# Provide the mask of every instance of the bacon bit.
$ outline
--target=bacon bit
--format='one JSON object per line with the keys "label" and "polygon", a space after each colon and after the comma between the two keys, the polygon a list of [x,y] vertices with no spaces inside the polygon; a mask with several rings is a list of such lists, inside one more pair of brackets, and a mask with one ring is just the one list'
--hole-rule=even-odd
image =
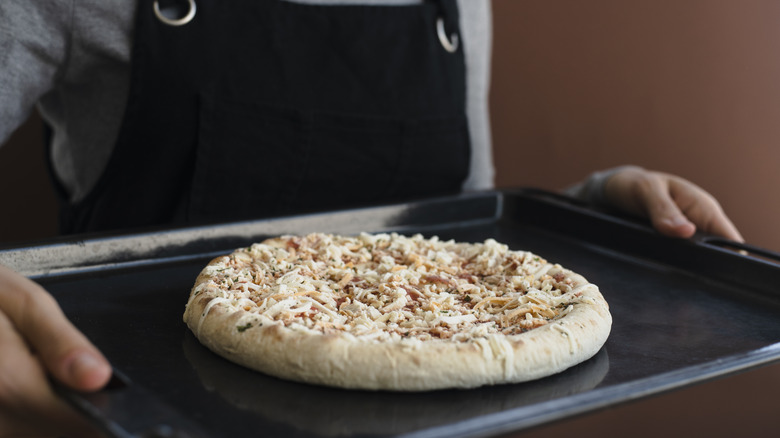
{"label": "bacon bit", "polygon": [[564,273],[563,272],[559,272],[555,274],[554,275],[553,277],[556,282],[562,282],[566,277]]}
{"label": "bacon bit", "polygon": [[415,288],[413,286],[405,285],[400,286],[405,290],[412,300],[417,301],[418,301],[425,296]]}
{"label": "bacon bit", "polygon": [[293,248],[291,249],[296,249],[300,248],[300,239],[296,237],[292,237],[294,238],[290,238],[286,243],[286,246],[288,249]]}
{"label": "bacon bit", "polygon": [[465,280],[472,284],[473,284],[476,282],[477,278],[476,276],[469,274],[460,274],[456,276],[459,278]]}
{"label": "bacon bit", "polygon": [[436,283],[445,284],[451,286],[455,283],[453,281],[447,278],[436,275],[428,275],[423,278],[428,282],[431,283]]}
{"label": "bacon bit", "polygon": [[299,315],[305,317],[312,320],[315,315],[321,312],[317,309],[318,308],[312,307],[305,312]]}
{"label": "bacon bit", "polygon": [[347,298],[345,297],[339,297],[336,301],[336,309],[340,309],[341,305],[347,301]]}

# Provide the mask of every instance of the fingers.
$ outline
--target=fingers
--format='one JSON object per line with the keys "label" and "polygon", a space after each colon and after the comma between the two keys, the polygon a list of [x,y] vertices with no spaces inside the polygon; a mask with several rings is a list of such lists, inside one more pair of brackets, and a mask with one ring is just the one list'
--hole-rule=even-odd
{"label": "fingers", "polygon": [[707,192],[685,179],[659,172],[648,171],[640,168],[631,168],[616,174],[608,180],[605,186],[605,194],[611,203],[624,211],[648,217],[655,228],[663,234],[675,237],[689,238],[698,229],[706,233],[717,235],[738,241],[743,241],[742,237],[723,211],[718,202]]}
{"label": "fingers", "polygon": [[699,187],[690,182],[678,177],[667,175],[663,176],[668,179],[669,193],[686,217],[698,225],[699,229],[706,233],[720,236],[743,243],[744,239],[730,219],[726,215],[718,201],[711,195]]}
{"label": "fingers", "polygon": [[637,199],[641,202],[644,209],[651,222],[656,229],[663,234],[675,237],[689,238],[696,232],[696,226],[681,210],[670,192],[666,179],[655,177],[653,174],[642,178]]}
{"label": "fingers", "polygon": [[54,436],[76,436],[80,437],[97,436],[96,432],[83,419],[61,400],[54,395],[47,382],[45,370],[5,314],[0,312],[0,385],[0,436],[40,436],[45,433]]}
{"label": "fingers", "polygon": [[0,436],[40,436],[47,433],[53,436],[99,436],[88,424],[52,391],[47,375],[51,375],[74,389],[85,391],[98,389],[109,380],[111,372],[111,367],[102,355],[67,319],[54,299],[36,283],[0,265]]}
{"label": "fingers", "polygon": [[5,313],[12,324],[54,377],[72,388],[87,391],[99,389],[107,382],[111,374],[111,367],[102,355],[66,318],[54,299],[37,284],[28,279],[0,266],[0,312]]}

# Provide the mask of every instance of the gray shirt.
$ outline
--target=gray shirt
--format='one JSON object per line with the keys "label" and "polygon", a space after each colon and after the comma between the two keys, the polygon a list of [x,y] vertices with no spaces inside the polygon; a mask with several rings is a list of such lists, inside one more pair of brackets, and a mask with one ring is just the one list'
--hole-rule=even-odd
{"label": "gray shirt", "polygon": [[[65,188],[72,202],[80,201],[90,192],[103,171],[113,149],[123,115],[130,78],[130,53],[137,0],[1,0],[0,5],[0,145],[27,118],[36,105],[42,116],[54,129],[51,157],[55,173]],[[461,39],[466,59],[467,77],[467,113],[472,143],[472,156],[470,173],[464,184],[464,191],[492,188],[494,172],[491,154],[487,99],[490,73],[491,29],[490,1],[484,0],[459,0],[461,23]],[[401,5],[420,2],[422,0],[293,0],[298,2],[327,4],[346,3],[368,3]]]}

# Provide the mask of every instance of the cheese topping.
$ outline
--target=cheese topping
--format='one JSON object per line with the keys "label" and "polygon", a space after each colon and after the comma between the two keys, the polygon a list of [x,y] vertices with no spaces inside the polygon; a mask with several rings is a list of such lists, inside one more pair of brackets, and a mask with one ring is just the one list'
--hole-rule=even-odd
{"label": "cheese topping", "polygon": [[244,311],[235,328],[240,332],[268,323],[280,323],[292,329],[325,333],[339,331],[364,340],[418,342],[437,338],[460,342],[483,338],[482,348],[511,362],[511,348],[498,341],[496,334],[513,335],[548,324],[572,310],[587,284],[576,284],[556,266],[529,252],[512,250],[490,238],[482,243],[459,243],[416,235],[409,237],[396,234],[362,234],[350,237],[315,233],[304,236],[285,236],[239,250],[212,263],[204,272],[211,278],[193,291],[193,297],[207,289],[218,291],[205,309],[203,317],[216,305],[228,307],[230,311]]}

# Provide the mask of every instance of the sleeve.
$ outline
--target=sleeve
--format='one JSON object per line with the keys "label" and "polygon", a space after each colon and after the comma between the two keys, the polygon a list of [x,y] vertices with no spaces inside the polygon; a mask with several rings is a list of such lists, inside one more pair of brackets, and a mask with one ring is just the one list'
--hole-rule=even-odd
{"label": "sleeve", "polygon": [[605,207],[610,205],[605,193],[605,186],[608,180],[614,175],[619,172],[636,166],[625,165],[608,169],[593,173],[583,181],[574,185],[564,189],[564,193],[568,195],[594,205]]}
{"label": "sleeve", "polygon": [[461,11],[460,16],[467,76],[466,91],[466,108],[472,151],[469,175],[463,186],[465,191],[491,189],[494,185],[494,171],[491,143],[488,102],[492,40],[492,13],[489,1],[459,0],[458,5]]}
{"label": "sleeve", "polygon": [[20,0],[1,0],[0,5],[0,144],[4,143],[17,127],[26,120],[41,96],[53,88],[66,61],[69,44],[69,31],[73,8],[73,0],[52,0],[42,1]]}

